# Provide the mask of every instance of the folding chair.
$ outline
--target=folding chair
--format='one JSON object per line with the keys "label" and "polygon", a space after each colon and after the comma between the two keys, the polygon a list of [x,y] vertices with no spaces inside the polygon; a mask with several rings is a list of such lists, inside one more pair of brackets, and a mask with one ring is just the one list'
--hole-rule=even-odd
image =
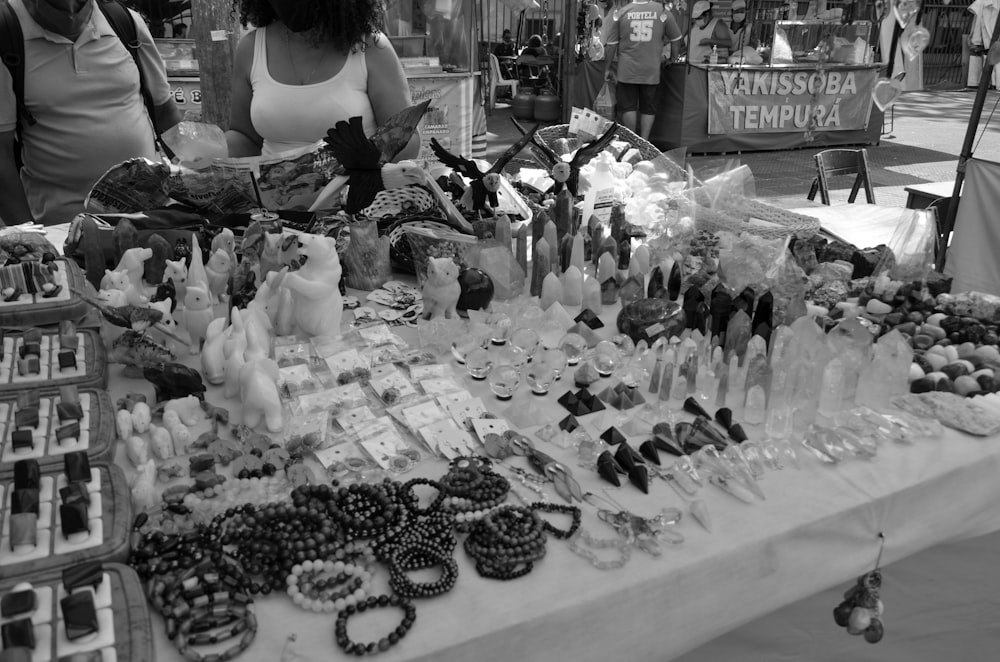
{"label": "folding chair", "polygon": [[875,204],[874,190],[870,179],[866,149],[830,149],[817,153],[814,157],[817,169],[817,176],[813,181],[807,198],[813,201],[818,190],[824,205],[831,205],[829,190],[829,179],[834,177],[854,175],[855,179],[848,199],[849,203],[854,203],[861,186],[864,186],[867,204]]}

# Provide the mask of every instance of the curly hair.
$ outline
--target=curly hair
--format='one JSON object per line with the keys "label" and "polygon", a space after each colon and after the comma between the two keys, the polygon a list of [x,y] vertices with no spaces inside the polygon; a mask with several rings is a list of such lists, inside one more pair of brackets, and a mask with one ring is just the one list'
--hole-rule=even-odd
{"label": "curly hair", "polygon": [[[309,0],[311,5],[310,10],[315,28],[311,31],[315,42],[331,39],[343,52],[361,50],[365,49],[366,39],[371,35],[385,32],[385,16],[383,3],[379,0]],[[233,0],[233,14],[238,12],[240,21],[243,26],[264,27],[279,19],[268,0]]]}

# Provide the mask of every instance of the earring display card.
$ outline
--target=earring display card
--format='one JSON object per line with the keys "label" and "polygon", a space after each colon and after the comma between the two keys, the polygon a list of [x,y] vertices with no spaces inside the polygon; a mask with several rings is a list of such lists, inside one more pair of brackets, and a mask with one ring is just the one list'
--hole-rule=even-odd
{"label": "earring display card", "polygon": [[148,608],[139,577],[131,568],[117,563],[103,563],[102,580],[96,587],[88,586],[66,592],[57,573],[33,573],[18,577],[16,582],[6,581],[0,584],[0,600],[28,591],[34,594],[34,604],[29,611],[0,617],[0,627],[24,618],[29,621],[35,644],[31,659],[36,661],[50,661],[74,659],[97,660],[104,662],[153,659],[151,627]]}
{"label": "earring display card", "polygon": [[[128,538],[131,520],[131,507],[125,475],[119,467],[96,462],[88,468],[86,480],[72,483],[61,469],[44,471],[31,484],[17,485],[9,478],[0,481],[0,577],[18,577],[30,572],[63,567],[72,559],[75,563],[89,560],[112,561],[124,560],[128,553]],[[37,490],[37,499],[29,513],[24,513],[25,494]],[[33,473],[23,469],[28,465],[23,463],[14,475],[29,476]],[[31,523],[33,531],[24,530]]]}
{"label": "earring display card", "polygon": [[[108,393],[89,389],[79,389],[71,384],[62,388],[63,392],[47,390],[41,391],[35,410],[38,418],[25,416],[32,407],[21,407],[15,394],[0,395],[0,478],[9,475],[16,461],[35,458],[43,468],[62,467],[64,455],[81,450],[91,459],[97,461],[111,460],[114,448],[114,419],[112,405]],[[64,396],[75,400],[63,400]],[[24,395],[26,390],[17,394]]]}
{"label": "earring display card", "polygon": [[47,264],[31,261],[0,267],[0,286],[4,290],[0,300],[0,323],[4,326],[36,326],[54,324],[64,320],[80,320],[88,313],[88,304],[73,292],[82,290],[86,284],[85,278],[79,267],[72,261],[65,258],[59,258]]}
{"label": "earring display card", "polygon": [[[87,386],[103,390],[107,385],[106,351],[98,330],[92,329],[79,329],[72,338],[60,336],[58,330],[29,329],[21,334],[8,333],[3,336],[0,360],[0,394],[13,393],[28,388],[49,388],[72,384],[82,387]],[[76,348],[64,347],[65,343],[76,344]],[[72,348],[72,362],[68,353]]]}

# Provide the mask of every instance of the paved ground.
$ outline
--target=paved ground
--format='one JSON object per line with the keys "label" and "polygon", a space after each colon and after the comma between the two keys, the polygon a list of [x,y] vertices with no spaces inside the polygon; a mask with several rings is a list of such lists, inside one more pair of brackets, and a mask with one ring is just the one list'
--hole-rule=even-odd
{"label": "paved ground", "polygon": [[[976,91],[961,89],[905,93],[887,116],[880,144],[868,148],[870,165],[877,203],[901,205],[906,201],[905,187],[912,184],[954,180],[959,156],[966,133]],[[815,172],[813,157],[818,148],[689,157],[689,164],[698,172],[706,172],[732,160],[747,165],[754,175],[758,197],[767,198],[790,206],[805,199]],[[973,153],[980,158],[1000,161],[1000,92],[989,92],[976,134]],[[499,106],[488,118],[488,160],[496,159],[518,136],[510,120],[510,107]]]}

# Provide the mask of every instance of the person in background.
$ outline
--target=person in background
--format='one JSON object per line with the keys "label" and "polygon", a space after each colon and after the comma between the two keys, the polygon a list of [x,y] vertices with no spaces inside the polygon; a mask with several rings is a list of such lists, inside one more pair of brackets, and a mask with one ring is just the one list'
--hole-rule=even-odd
{"label": "person in background", "polygon": [[717,48],[719,62],[725,62],[728,52],[732,47],[732,38],[728,28],[721,20],[712,16],[711,5],[707,0],[698,0],[694,3],[691,13],[693,23],[689,31],[688,62],[695,64],[700,64],[708,62],[714,45]]}
{"label": "person in background", "polygon": [[[230,128],[225,134],[231,157],[270,155],[311,145],[323,138],[335,122],[360,115],[366,135],[371,135],[391,117],[412,104],[406,77],[396,52],[384,33],[384,17],[379,0],[233,0],[243,25],[253,24],[257,28],[239,40],[235,55]],[[417,133],[397,157],[401,160],[416,157],[421,143]]]}
{"label": "person in background", "polygon": [[537,34],[533,34],[529,38],[524,49],[522,50],[521,55],[528,55],[538,57],[546,57],[548,54],[541,36]]}
{"label": "person in background", "polygon": [[184,23],[180,22],[173,25],[173,38],[185,39],[187,36],[188,26]]}
{"label": "person in background", "polygon": [[679,44],[682,35],[672,15],[662,4],[648,0],[634,0],[614,13],[605,55],[607,62],[605,78],[610,83],[616,84],[616,99],[617,111],[622,113],[622,123],[646,140],[650,135],[656,112],[656,95],[660,80],[661,65],[666,51],[670,51],[669,59],[673,59],[675,45]]}
{"label": "person in background", "polygon": [[739,51],[746,46],[753,47],[756,45],[751,42],[751,36],[750,32],[751,26],[747,19],[747,7],[746,0],[733,0],[731,7],[732,18],[728,27],[731,35],[731,48],[734,53]]}
{"label": "person in background", "polygon": [[8,68],[0,65],[0,219],[8,225],[33,221],[46,225],[67,223],[84,210],[84,202],[93,185],[111,167],[137,156],[157,160],[154,127],[162,133],[182,119],[168,87],[165,67],[146,24],[136,12],[128,10],[136,28],[143,75],[155,108],[154,117],[149,118],[139,85],[139,72],[130,53],[92,0],[9,0],[23,32],[25,70],[24,103],[36,122],[22,126],[20,155],[24,166],[18,171],[15,155],[16,101]]}
{"label": "person in background", "polygon": [[499,58],[508,57],[514,57],[517,55],[513,39],[512,33],[510,29],[504,29],[502,33],[502,42],[494,48],[493,54]]}

